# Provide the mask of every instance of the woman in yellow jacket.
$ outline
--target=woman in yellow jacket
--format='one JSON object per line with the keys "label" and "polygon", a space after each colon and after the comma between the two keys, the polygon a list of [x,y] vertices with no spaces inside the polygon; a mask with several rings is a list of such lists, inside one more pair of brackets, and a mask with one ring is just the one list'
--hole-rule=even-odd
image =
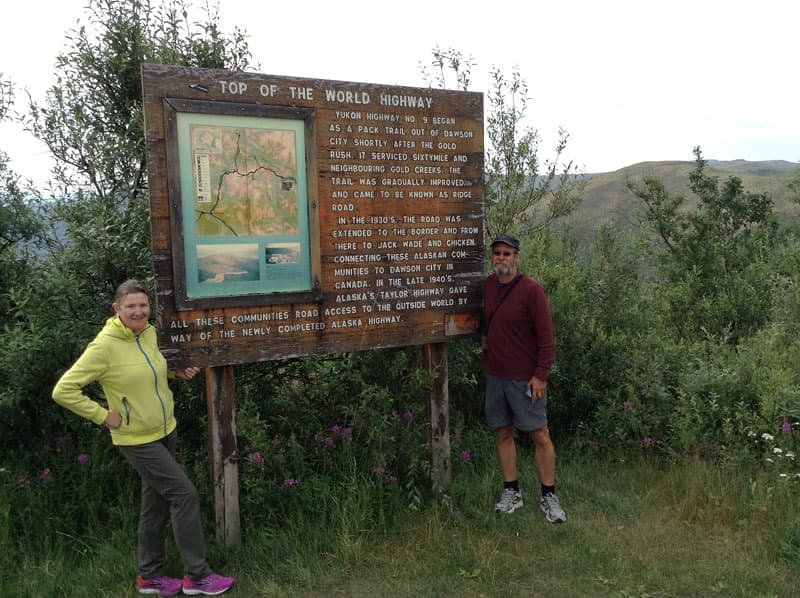
{"label": "woman in yellow jacket", "polygon": [[[167,364],[158,347],[156,329],[149,324],[150,304],[148,291],[139,281],[127,280],[117,290],[113,307],[116,315],[107,320],[104,327],[69,370],[65,372],[53,390],[53,400],[82,417],[109,429],[113,443],[137,471],[142,481],[140,516],[138,530],[138,567],[137,588],[140,593],[172,596],[178,593],[212,595],[220,594],[231,588],[235,579],[214,574],[205,559],[205,544],[201,523],[199,497],[194,486],[175,459],[177,436],[173,397],[167,382]],[[184,565],[184,579],[170,578],[164,574],[165,530],[170,519],[176,544]],[[90,399],[82,389],[95,380],[101,384],[109,408]],[[191,367],[174,373],[178,377],[189,381],[200,369]]]}

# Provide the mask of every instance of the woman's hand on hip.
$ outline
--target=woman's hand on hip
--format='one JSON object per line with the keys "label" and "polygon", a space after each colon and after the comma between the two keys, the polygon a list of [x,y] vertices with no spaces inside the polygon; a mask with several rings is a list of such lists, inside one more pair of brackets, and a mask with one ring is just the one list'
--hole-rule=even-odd
{"label": "woman's hand on hip", "polygon": [[109,429],[115,429],[120,427],[122,422],[122,415],[118,412],[109,411],[105,421],[104,426]]}

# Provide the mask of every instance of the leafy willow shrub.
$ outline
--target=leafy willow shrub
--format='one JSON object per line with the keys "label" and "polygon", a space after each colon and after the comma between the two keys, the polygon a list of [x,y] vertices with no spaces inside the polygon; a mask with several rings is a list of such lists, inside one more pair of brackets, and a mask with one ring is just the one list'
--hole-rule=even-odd
{"label": "leafy willow shrub", "polygon": [[598,406],[596,418],[583,431],[593,443],[615,445],[670,454],[690,454],[736,462],[757,461],[757,451],[749,439],[755,431],[775,430],[775,423],[764,417],[763,407],[764,391],[757,375],[759,365],[751,361],[752,354],[741,347],[734,347],[714,341],[682,343],[672,341],[667,337],[650,336],[647,342],[631,348],[631,366],[623,383]]}
{"label": "leafy willow shrub", "polygon": [[[430,453],[427,443],[426,409],[431,375],[420,367],[418,349],[379,350],[258,365],[251,374],[245,374],[237,390],[238,403],[237,426],[242,493],[241,504],[248,521],[261,519],[277,523],[299,510],[308,516],[323,517],[331,515],[318,513],[321,505],[332,505],[331,500],[344,498],[340,493],[356,480],[362,490],[379,499],[376,508],[384,508],[388,497],[390,504],[420,507],[430,486]],[[326,497],[316,496],[321,488]]]}
{"label": "leafy willow shrub", "polygon": [[[62,260],[62,250],[54,250],[45,257],[31,261],[25,278],[8,291],[8,297],[14,307],[0,330],[0,375],[5,382],[0,389],[0,450],[23,446],[32,440],[51,438],[64,434],[73,435],[80,433],[80,420],[50,400],[52,389],[59,377],[77,358],[113,312],[111,307],[116,281],[102,282],[83,277],[76,264],[68,268]],[[89,388],[90,396],[100,397],[99,389]]]}
{"label": "leafy willow shrub", "polygon": [[673,401],[672,392],[667,382],[674,373],[676,365],[672,360],[674,356],[658,338],[644,335],[629,346],[625,371],[598,401],[593,417],[583,422],[580,437],[595,447],[641,448],[661,446],[666,439]]}
{"label": "leafy willow shrub", "polygon": [[738,424],[758,413],[759,401],[752,368],[746,362],[737,360],[735,351],[713,339],[683,340],[665,332],[663,316],[670,298],[654,291],[658,285],[640,283],[633,274],[636,260],[607,233],[601,233],[583,277],[569,289],[574,307],[560,325],[561,335],[559,358],[554,373],[572,380],[567,386],[585,406],[583,410],[571,408],[567,415],[578,414],[582,437],[595,446],[624,447],[674,454],[685,451],[717,454],[742,440],[736,431]]}
{"label": "leafy willow shrub", "polygon": [[741,445],[744,431],[760,413],[761,402],[759,385],[755,381],[753,364],[747,359],[742,359],[743,352],[742,348],[708,340],[687,366],[676,381],[679,392],[676,398],[673,426],[674,441],[681,450],[694,451],[700,454],[723,455],[730,449]]}
{"label": "leafy willow shrub", "polygon": [[[780,310],[795,328],[800,308],[795,280],[799,280],[797,252],[785,244],[773,246],[783,265],[767,263],[768,253],[757,234],[747,238],[745,255],[737,254],[737,247],[722,247],[713,255],[737,260],[737,279],[743,287],[727,295],[719,286],[704,299],[696,290],[707,283],[691,276],[705,277],[714,268],[687,270],[670,281],[660,278],[665,273],[642,264],[639,241],[602,228],[587,258],[580,258],[567,233],[551,232],[527,239],[522,264],[547,287],[557,334],[558,355],[551,375],[551,426],[561,431],[580,431],[580,437],[596,446],[618,446],[670,453],[690,452],[717,457],[757,458],[758,451],[747,442],[748,431],[773,432],[782,421],[794,417],[799,388],[794,372],[798,356],[788,335],[773,339],[772,354],[765,348],[764,323],[775,319]],[[675,308],[685,300],[694,305],[684,316],[705,310],[705,321],[714,323],[707,332],[698,321],[676,326]],[[722,319],[732,314],[740,318],[727,327]],[[705,308],[699,302],[710,300]]]}
{"label": "leafy willow shrub", "polygon": [[633,379],[637,348],[643,335],[659,326],[651,306],[653,302],[648,292],[640,283],[640,267],[639,242],[608,228],[600,228],[588,257],[579,255],[579,245],[568,231],[547,231],[525,241],[522,269],[540,281],[546,288],[556,330],[557,354],[551,373],[548,390],[551,399],[548,406],[552,428],[563,434],[572,434],[591,427],[599,409],[605,404],[615,402],[623,391],[642,385]]}
{"label": "leafy willow shrub", "polygon": [[788,332],[786,328],[793,329],[797,324],[776,321],[752,338],[743,349],[741,358],[753,366],[753,379],[759,393],[759,409],[741,429],[746,436],[746,446],[752,459],[788,482],[793,482],[800,490],[800,463],[797,459],[800,433],[800,381],[798,377],[797,364],[800,357],[800,343],[794,332]]}
{"label": "leafy willow shrub", "polygon": [[785,328],[779,323],[764,330],[749,343],[747,357],[752,363],[757,364],[753,375],[759,388],[761,403],[760,413],[762,425],[769,430],[787,422],[793,425],[800,423],[800,378],[797,366],[800,355],[800,343],[795,335],[787,336]]}
{"label": "leafy willow shrub", "polygon": [[[712,254],[724,257],[732,264],[730,277],[724,280],[706,280],[709,270],[685,267],[682,277],[669,288],[664,285],[666,299],[675,308],[677,295],[683,295],[682,301],[694,302],[694,306],[683,314],[684,319],[694,318],[684,329],[699,331],[691,335],[692,357],[678,372],[674,382],[676,395],[671,434],[674,447],[741,463],[748,462],[764,466],[770,457],[764,438],[777,438],[789,446],[800,417],[800,384],[797,367],[800,351],[797,334],[800,311],[800,246],[791,230],[775,236],[773,227],[764,226],[764,230],[753,234],[738,233],[731,241],[722,241]],[[787,446],[775,446],[779,460],[794,451]],[[698,298],[697,290],[704,284],[714,290]],[[731,197],[744,197],[735,187]],[[698,311],[705,311],[703,318],[697,317]]]}
{"label": "leafy willow shrub", "polygon": [[77,443],[65,436],[61,436],[46,444],[35,444],[15,453],[0,470],[0,503],[8,507],[3,515],[9,527],[3,540],[16,555],[35,557],[45,549],[73,545],[77,538],[85,539],[107,533],[107,529],[129,529],[131,534],[135,534],[139,489],[138,476],[111,445],[106,431],[98,428],[87,433]]}
{"label": "leafy willow shrub", "polygon": [[[790,416],[786,409],[776,410],[768,408],[773,390],[767,381],[775,372],[784,369],[778,362],[775,369],[766,366],[748,343],[732,346],[711,340],[694,343],[675,343],[663,338],[653,339],[649,349],[640,346],[634,353],[636,374],[622,388],[620,393],[601,405],[591,431],[599,438],[614,438],[624,445],[673,454],[691,454],[733,463],[764,464],[767,456],[762,438],[763,434],[778,436],[781,430],[794,429],[797,419]],[[785,398],[792,389],[782,386],[775,389]],[[793,432],[784,436],[785,444],[795,436]]]}
{"label": "leafy willow shrub", "polygon": [[687,336],[694,339],[707,335],[726,342],[735,342],[752,334],[767,322],[771,305],[769,264],[777,241],[777,223],[773,210],[773,203],[767,194],[746,191],[740,178],[731,176],[723,182],[706,171],[706,164],[699,147],[694,150],[696,167],[689,175],[689,188],[695,196],[695,205],[689,208],[683,195],[671,195],[661,180],[647,175],[640,185],[630,180],[627,188],[645,204],[644,221],[653,233],[654,248],[659,248],[654,261],[658,284],[668,299],[669,326],[682,338]]}
{"label": "leafy willow shrub", "polygon": [[[713,389],[713,408],[722,411],[723,429],[730,431],[721,435],[720,448],[773,470],[778,469],[790,479],[799,471],[794,461],[798,427],[800,423],[800,373],[797,368],[800,357],[799,325],[797,317],[800,312],[800,271],[799,248],[795,237],[784,236],[774,255],[770,279],[771,309],[766,319],[768,323],[733,347],[715,350],[714,360],[706,360],[706,365],[713,371],[713,383],[702,383],[703,388]],[[694,376],[687,376],[686,385],[697,386],[697,377],[704,377],[699,370]]]}
{"label": "leafy willow shrub", "polygon": [[456,340],[448,344],[448,387],[450,410],[451,428],[463,428],[478,426],[483,426],[485,420],[484,413],[484,379],[479,360],[483,350],[478,335]]}
{"label": "leafy willow shrub", "polygon": [[795,230],[786,236],[773,257],[773,275],[771,279],[774,298],[769,325],[764,327],[752,340],[749,345],[753,354],[752,359],[761,366],[756,373],[767,390],[765,398],[765,415],[777,418],[790,418],[795,422],[800,421],[800,371],[797,366],[800,361],[800,236]]}

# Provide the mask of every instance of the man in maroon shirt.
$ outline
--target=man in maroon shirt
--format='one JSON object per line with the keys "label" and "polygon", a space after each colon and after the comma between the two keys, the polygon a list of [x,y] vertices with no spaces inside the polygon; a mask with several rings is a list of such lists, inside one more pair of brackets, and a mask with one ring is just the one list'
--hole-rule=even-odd
{"label": "man in maroon shirt", "polygon": [[538,282],[518,271],[520,241],[509,235],[501,235],[491,243],[493,272],[483,284],[485,349],[481,359],[486,379],[485,407],[487,424],[497,430],[497,450],[505,488],[495,508],[497,512],[512,513],[524,504],[517,477],[515,429],[529,433],[535,447],[535,457],[541,484],[540,506],[549,522],[559,523],[567,520],[555,491],[555,451],[547,424],[547,379],[555,354],[555,335],[546,293]]}

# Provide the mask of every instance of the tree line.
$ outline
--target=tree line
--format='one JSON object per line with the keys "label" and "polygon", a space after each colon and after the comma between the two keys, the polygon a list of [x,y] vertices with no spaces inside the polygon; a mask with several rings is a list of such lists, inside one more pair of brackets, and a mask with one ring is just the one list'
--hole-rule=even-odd
{"label": "tree line", "polygon": [[[800,308],[800,254],[796,221],[777,222],[769,195],[748,191],[735,175],[723,181],[710,174],[700,148],[694,150],[695,166],[688,183],[693,198],[672,194],[655,176],[629,181],[628,190],[644,207],[639,229],[623,231],[607,226],[598,230],[590,248],[584,248],[561,222],[580,202],[584,186],[574,163],[562,159],[570,137],[561,129],[554,148],[544,149],[538,132],[527,125],[528,84],[517,69],[507,74],[496,68],[491,71],[486,133],[485,210],[487,236],[510,232],[523,240],[523,270],[541,281],[549,293],[558,336],[558,357],[551,376],[553,430],[591,448],[659,451],[664,454],[700,451],[716,458],[729,457],[732,446],[756,460],[765,456],[761,435],[783,429],[786,443],[795,442],[800,410],[796,330]],[[151,253],[139,66],[145,62],[234,70],[252,68],[245,31],[222,32],[217,12],[207,11],[193,22],[183,2],[150,3],[91,0],[86,14],[94,26],[70,31],[68,49],[56,59],[57,84],[16,114],[13,84],[4,81],[0,98],[0,117],[17,118],[47,146],[55,162],[47,191],[34,189],[9,168],[7,155],[0,153],[0,387],[0,449],[10,455],[44,439],[66,436],[80,442],[96,433],[52,405],[49,396],[54,382],[94,335],[108,313],[114,287],[128,277],[151,280]],[[422,412],[423,383],[388,385],[386,365],[396,368],[388,378],[423,377],[415,348],[370,355],[344,355],[241,366],[237,376],[243,416],[241,445],[248,455],[266,441],[265,428],[283,437],[308,438],[333,425],[347,427],[372,415],[375,430],[390,425],[386,413]],[[482,420],[476,340],[455,342],[451,355],[451,397],[457,426],[479,426]],[[469,87],[473,61],[457,50],[435,47],[421,74],[428,85]],[[423,481],[422,456],[389,457],[391,447],[364,431],[395,466],[395,475]],[[180,391],[185,422],[203,420],[202,387],[189,385]],[[333,369],[342,384],[327,389],[321,374]],[[399,445],[410,441],[404,434],[385,433]],[[800,197],[800,173],[788,185]],[[201,452],[205,440],[197,433],[194,448]]]}

